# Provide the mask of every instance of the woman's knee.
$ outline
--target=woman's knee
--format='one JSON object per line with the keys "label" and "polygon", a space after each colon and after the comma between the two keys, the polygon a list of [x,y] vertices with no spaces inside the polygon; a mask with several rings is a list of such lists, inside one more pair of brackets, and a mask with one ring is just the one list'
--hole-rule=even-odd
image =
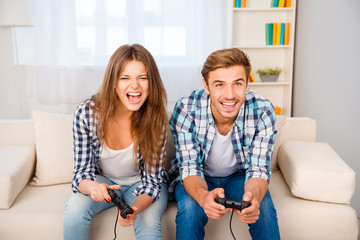
{"label": "woman's knee", "polygon": [[91,197],[83,194],[81,193],[73,193],[70,198],[65,207],[64,214],[64,219],[68,220],[69,221],[92,221],[92,218],[100,211],[106,208],[113,206],[113,205],[106,206],[104,205],[109,203],[107,203],[97,202],[91,199]]}

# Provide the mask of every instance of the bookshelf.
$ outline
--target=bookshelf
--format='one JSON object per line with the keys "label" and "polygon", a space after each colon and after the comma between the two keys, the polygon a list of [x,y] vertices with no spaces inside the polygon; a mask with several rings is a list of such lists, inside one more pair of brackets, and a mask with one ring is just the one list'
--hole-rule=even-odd
{"label": "bookshelf", "polygon": [[[291,7],[285,8],[277,8],[271,7],[272,0],[246,0],[246,8],[233,8],[232,15],[232,46],[240,49],[249,55],[252,66],[252,72],[255,82],[250,82],[250,87],[257,92],[271,101],[275,107],[281,107],[281,115],[289,117],[291,116],[293,77],[294,45],[296,10],[296,0],[291,0]],[[266,36],[265,23],[275,23],[278,22],[290,22],[289,45],[266,45]],[[275,67],[278,66],[283,70],[279,78],[276,82],[262,82],[259,76],[256,72],[257,69],[265,67]]]}

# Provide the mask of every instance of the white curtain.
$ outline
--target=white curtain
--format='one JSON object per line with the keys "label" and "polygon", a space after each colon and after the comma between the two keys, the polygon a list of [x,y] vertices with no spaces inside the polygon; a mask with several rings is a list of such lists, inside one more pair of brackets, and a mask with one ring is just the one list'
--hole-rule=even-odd
{"label": "white curtain", "polygon": [[101,84],[106,66],[111,55],[120,45],[125,44],[139,43],[146,47],[154,56],[159,68],[168,96],[169,102],[174,102],[179,98],[193,90],[202,87],[200,70],[205,59],[212,51],[230,46],[230,41],[229,37],[232,0],[33,0],[33,7],[35,22],[33,27],[16,29],[19,64],[25,66],[25,73],[29,97],[39,104],[75,104],[97,92]]}

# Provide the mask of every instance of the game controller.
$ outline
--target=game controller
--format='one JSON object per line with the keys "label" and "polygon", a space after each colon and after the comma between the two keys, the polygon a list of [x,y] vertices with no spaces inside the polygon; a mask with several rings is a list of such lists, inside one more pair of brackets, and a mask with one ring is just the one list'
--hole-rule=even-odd
{"label": "game controller", "polygon": [[126,219],[128,214],[132,214],[133,212],[132,208],[126,204],[126,203],[121,200],[114,190],[110,189],[108,189],[108,192],[110,196],[113,203],[119,208],[120,212],[120,216],[125,219]]}
{"label": "game controller", "polygon": [[250,207],[251,205],[251,203],[246,201],[240,201],[242,202],[230,200],[229,199],[216,197],[215,200],[215,202],[222,205],[227,208],[231,208],[240,210],[240,212],[244,209]]}

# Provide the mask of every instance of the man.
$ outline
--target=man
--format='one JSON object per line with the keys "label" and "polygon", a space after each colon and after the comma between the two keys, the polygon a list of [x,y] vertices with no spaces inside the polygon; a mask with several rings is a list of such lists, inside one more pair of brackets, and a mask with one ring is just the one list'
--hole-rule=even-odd
{"label": "man", "polygon": [[274,108],[270,102],[248,88],[248,82],[251,66],[248,57],[240,49],[232,48],[214,52],[209,56],[204,64],[202,71],[204,90],[193,91],[190,95],[184,97],[177,102],[170,120],[170,128],[174,136],[176,151],[176,157],[172,162],[172,168],[169,173],[177,176],[173,183],[178,210],[176,218],[177,227],[176,234],[176,239],[203,239],[205,234],[204,228],[209,218],[220,219],[233,209],[227,209],[213,200],[217,197],[226,198],[237,201],[245,200],[251,203],[250,207],[241,211],[235,210],[239,220],[250,225],[249,231],[253,239],[280,239],[276,213],[268,188],[271,172],[270,165],[276,133]]}

